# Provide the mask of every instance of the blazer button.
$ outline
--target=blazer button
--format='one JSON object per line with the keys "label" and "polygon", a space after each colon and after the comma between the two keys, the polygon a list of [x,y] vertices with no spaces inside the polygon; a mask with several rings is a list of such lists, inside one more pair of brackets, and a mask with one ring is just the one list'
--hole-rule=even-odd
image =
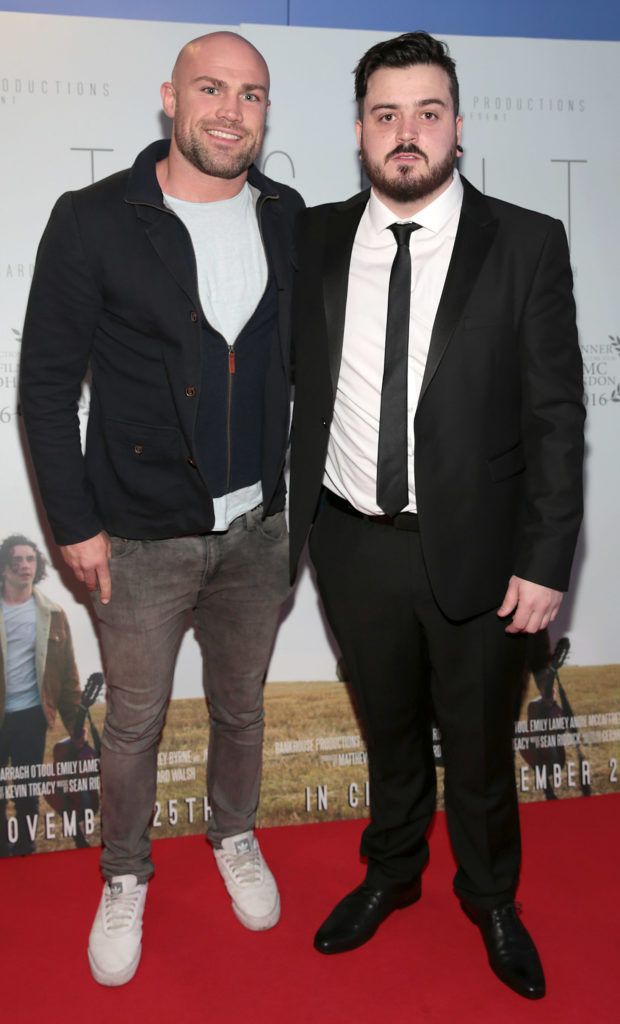
{"label": "blazer button", "polygon": [[188,385],[185,389],[185,393],[186,397],[191,398],[195,397],[197,393],[197,388],[192,385]]}
{"label": "blazer button", "polygon": [[140,455],[142,454],[144,450],[144,446],[141,444],[134,444],[133,447],[133,451],[135,455]]}
{"label": "blazer button", "polygon": [[190,313],[190,318],[192,323],[197,323],[199,319],[199,315],[197,311],[193,309]]}
{"label": "blazer button", "polygon": [[323,428],[327,429],[328,425],[327,420],[324,418],[323,417],[321,421]]}
{"label": "blazer button", "polygon": [[197,468],[197,464],[195,459],[191,457],[187,457],[187,463],[193,468]]}

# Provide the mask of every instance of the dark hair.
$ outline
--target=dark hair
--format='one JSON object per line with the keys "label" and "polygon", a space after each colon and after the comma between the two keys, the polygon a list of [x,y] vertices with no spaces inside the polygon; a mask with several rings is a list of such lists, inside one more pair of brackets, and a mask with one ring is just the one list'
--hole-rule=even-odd
{"label": "dark hair", "polygon": [[17,546],[27,546],[33,549],[36,556],[37,566],[33,583],[36,584],[46,576],[47,560],[36,544],[32,541],[23,535],[17,534],[13,534],[6,538],[0,546],[0,574],[3,574],[5,569],[9,566],[11,560],[13,549]]}
{"label": "dark hair", "polygon": [[459,110],[459,87],[454,60],[450,57],[447,44],[434,38],[424,31],[406,33],[376,44],[365,53],[355,68],[355,96],[361,116],[363,100],[367,92],[369,77],[381,67],[402,68],[420,64],[437,65],[445,71],[449,79],[449,85],[455,116]]}

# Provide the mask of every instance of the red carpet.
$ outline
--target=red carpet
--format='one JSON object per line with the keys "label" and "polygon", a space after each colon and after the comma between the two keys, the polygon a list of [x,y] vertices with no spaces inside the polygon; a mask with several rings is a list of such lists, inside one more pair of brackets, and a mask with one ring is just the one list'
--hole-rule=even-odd
{"label": "red carpet", "polygon": [[391,917],[370,944],[354,952],[326,958],[312,950],[312,933],[337,899],[356,883],[363,873],[356,850],[362,821],[263,830],[261,844],[280,883],[284,918],[272,932],[247,933],[235,920],[209,851],[201,838],[162,840],[155,843],[157,875],[151,885],[145,918],[146,938],[141,967],[133,982],[121,989],[103,989],[90,979],[85,950],[90,923],[98,900],[97,851],[59,853],[0,862],[2,884],[3,1020],[7,1024],[85,1022],[93,1024],[221,1022],[225,1024],[380,1024],[407,1021],[468,1024],[545,1022],[556,1024],[614,1024],[620,1019],[619,904],[620,798],[614,795],[522,807],[525,859],[520,895],[525,921],[535,937],[548,975],[548,996],[543,1002],[529,1003],[504,988],[489,971],[479,934],[463,915],[451,893],[452,864],[442,814],[433,832],[431,865],[424,877],[422,902]]}

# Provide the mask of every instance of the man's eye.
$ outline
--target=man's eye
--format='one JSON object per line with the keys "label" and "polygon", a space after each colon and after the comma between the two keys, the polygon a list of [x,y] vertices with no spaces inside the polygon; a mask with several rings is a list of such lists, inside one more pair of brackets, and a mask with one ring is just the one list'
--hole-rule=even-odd
{"label": "man's eye", "polygon": [[217,91],[216,87],[212,86],[205,86],[202,91],[209,95],[214,95],[218,92]]}
{"label": "man's eye", "polygon": [[381,114],[380,121],[381,121],[389,123],[390,122],[394,119],[394,114],[392,113],[386,113],[382,115]]}
{"label": "man's eye", "polygon": [[247,93],[242,97],[246,100],[252,102],[259,102],[259,98],[257,94]]}

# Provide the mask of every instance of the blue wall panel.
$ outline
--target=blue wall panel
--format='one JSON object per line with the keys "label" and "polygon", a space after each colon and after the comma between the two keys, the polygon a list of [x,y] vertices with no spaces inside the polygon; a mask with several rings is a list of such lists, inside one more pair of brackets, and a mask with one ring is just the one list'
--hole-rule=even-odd
{"label": "blue wall panel", "polygon": [[620,3],[616,0],[510,0],[392,0],[383,3],[354,0],[290,0],[290,23],[299,25],[403,31],[423,28],[435,34],[494,36],[520,36],[545,38],[620,39]]}
{"label": "blue wall panel", "polygon": [[178,0],[174,6],[167,0],[25,0],[2,3],[2,10],[28,12],[219,24],[253,23],[398,31],[423,27],[436,34],[499,36],[523,36],[549,38],[620,40],[620,3],[616,0],[465,0],[391,0],[381,3],[376,0]]}
{"label": "blue wall panel", "polygon": [[29,12],[160,21],[189,22],[212,24],[239,24],[243,22],[266,24],[288,24],[289,0],[178,0],[172,5],[169,0],[86,0],[17,0],[17,2],[2,3],[0,9],[11,11]]}

